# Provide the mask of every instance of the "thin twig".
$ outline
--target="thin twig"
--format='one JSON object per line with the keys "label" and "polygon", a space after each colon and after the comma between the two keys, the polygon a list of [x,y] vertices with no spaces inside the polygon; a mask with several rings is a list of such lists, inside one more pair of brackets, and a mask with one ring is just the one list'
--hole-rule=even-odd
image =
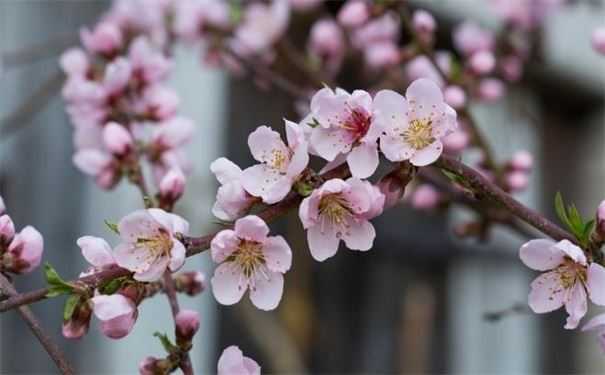
{"label": "thin twig", "polygon": [[[176,318],[180,310],[178,299],[173,279],[169,270],[164,273],[163,282],[164,280],[164,289],[169,302],[175,325],[175,333],[176,331]],[[191,375],[194,373],[189,354],[185,352],[179,365],[179,366],[185,375]]]}
{"label": "thin twig", "polygon": [[[22,318],[53,360],[62,374],[70,375],[75,373],[72,367],[68,362],[64,354],[48,334],[44,330],[39,322],[31,310],[28,306],[19,306],[18,311]],[[4,294],[14,296],[18,294],[15,288],[9,280],[0,272],[0,288]]]}

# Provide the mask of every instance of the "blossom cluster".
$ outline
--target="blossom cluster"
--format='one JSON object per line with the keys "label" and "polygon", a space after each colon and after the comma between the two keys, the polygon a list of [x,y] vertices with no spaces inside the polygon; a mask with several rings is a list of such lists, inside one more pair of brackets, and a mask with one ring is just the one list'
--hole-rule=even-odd
{"label": "blossom cluster", "polygon": [[44,241],[42,235],[33,227],[29,225],[23,228],[20,232],[16,233],[14,224],[10,216],[5,213],[6,207],[2,198],[0,196],[0,272],[8,272],[16,274],[26,274],[31,272],[39,266],[42,257],[44,246]]}

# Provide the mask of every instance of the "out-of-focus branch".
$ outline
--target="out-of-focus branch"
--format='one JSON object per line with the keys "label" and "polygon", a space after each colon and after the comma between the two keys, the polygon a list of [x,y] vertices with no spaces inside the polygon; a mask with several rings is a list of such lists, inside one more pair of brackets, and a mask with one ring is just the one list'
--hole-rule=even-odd
{"label": "out-of-focus branch", "polygon": [[9,68],[21,66],[33,63],[43,59],[54,57],[58,54],[76,43],[78,39],[78,34],[73,32],[67,32],[54,35],[47,40],[46,41],[23,47],[19,49],[2,53],[1,60],[5,68]]}
{"label": "out-of-focus branch", "polygon": [[[175,333],[176,331],[176,318],[180,310],[177,296],[173,278],[172,277],[170,271],[167,270],[164,275],[163,282],[164,280],[164,289],[168,298],[175,325]],[[184,352],[184,356],[181,359],[179,366],[185,375],[191,375],[194,373],[189,354]]]}
{"label": "out-of-focus branch", "polygon": [[[18,311],[22,318],[53,360],[62,374],[70,375],[75,373],[72,367],[68,362],[64,354],[54,342],[50,336],[44,331],[41,325],[29,307],[25,306],[19,306]],[[0,291],[4,294],[14,296],[18,294],[15,288],[9,280],[0,272]]]}

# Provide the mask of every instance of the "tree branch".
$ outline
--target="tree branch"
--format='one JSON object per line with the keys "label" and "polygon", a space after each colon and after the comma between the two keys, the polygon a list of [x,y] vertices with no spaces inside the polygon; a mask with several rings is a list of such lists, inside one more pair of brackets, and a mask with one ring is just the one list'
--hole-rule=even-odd
{"label": "tree branch", "polygon": [[[18,311],[22,318],[47,352],[53,360],[62,374],[70,375],[75,373],[72,367],[68,362],[64,354],[54,342],[50,336],[44,331],[41,325],[29,307],[25,306],[19,306]],[[0,288],[4,294],[12,296],[18,295],[17,291],[10,281],[0,272]]]}
{"label": "tree branch", "polygon": [[[176,326],[176,318],[180,310],[178,299],[175,288],[174,281],[169,270],[164,273],[164,287],[167,298],[168,298],[175,325],[175,333],[177,329]],[[184,354],[180,361],[179,366],[183,372],[184,375],[193,375],[193,368],[191,362],[190,357],[188,353],[184,353]]]}

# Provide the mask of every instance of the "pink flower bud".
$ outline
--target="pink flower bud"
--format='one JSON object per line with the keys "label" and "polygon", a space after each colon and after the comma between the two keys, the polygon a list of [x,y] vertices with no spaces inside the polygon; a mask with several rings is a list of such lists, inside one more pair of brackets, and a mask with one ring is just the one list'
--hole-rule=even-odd
{"label": "pink flower bud", "polygon": [[369,10],[367,5],[365,1],[359,0],[349,0],[342,7],[339,12],[337,16],[338,22],[345,27],[352,28],[359,27],[367,21],[369,17]]}
{"label": "pink flower bud", "polygon": [[491,50],[495,43],[495,39],[493,33],[470,21],[467,21],[457,26],[453,33],[454,45],[459,51],[468,56],[470,56],[478,51]]}
{"label": "pink flower bud", "polygon": [[397,178],[395,176],[387,175],[378,182],[377,186],[382,194],[385,196],[385,200],[384,207],[385,210],[394,206],[400,202],[404,194],[405,190],[405,186],[402,186],[401,181]]}
{"label": "pink flower bud", "polygon": [[458,154],[463,151],[469,146],[470,142],[470,137],[467,132],[462,129],[457,129],[452,133],[444,138],[442,141],[444,145],[444,151],[451,154]]}
{"label": "pink flower bud", "polygon": [[602,238],[605,238],[605,200],[599,204],[597,211],[596,219],[597,223],[597,227],[596,229]]}
{"label": "pink flower bud", "polygon": [[482,79],[478,88],[478,94],[480,98],[486,101],[491,102],[495,101],[502,97],[505,91],[504,84],[500,80],[493,78]]}
{"label": "pink flower bud", "polygon": [[147,356],[139,365],[139,375],[153,375],[162,374],[166,374],[168,369],[165,368],[165,360],[159,359],[151,356]]}
{"label": "pink flower bud", "polygon": [[311,52],[318,56],[333,56],[342,54],[345,42],[343,32],[336,22],[330,19],[323,19],[314,23],[311,29],[310,33],[309,48]]}
{"label": "pink flower bud", "polygon": [[180,311],[177,315],[175,320],[176,322],[176,327],[177,343],[186,342],[190,342],[197,331],[198,331],[200,323],[199,320],[199,314],[193,310],[189,310],[185,309]]}
{"label": "pink flower bud", "polygon": [[523,171],[527,172],[531,170],[533,166],[533,155],[529,152],[524,150],[522,151],[518,151],[514,153],[510,161],[510,166],[514,169],[519,171]]}
{"label": "pink flower bud", "polygon": [[594,50],[600,53],[601,54],[605,55],[605,26],[602,26],[595,29],[592,34],[592,43]]}
{"label": "pink flower bud", "polygon": [[95,315],[101,322],[101,330],[103,334],[110,338],[115,339],[123,338],[130,333],[136,321],[138,314],[136,307],[133,301],[126,297],[120,294],[115,294],[111,295],[99,295],[92,298],[91,301],[93,305],[93,311]]}
{"label": "pink flower bud", "polygon": [[205,276],[202,272],[196,271],[192,271],[179,274],[176,278],[176,287],[179,292],[182,292],[190,296],[194,296],[199,294],[204,291],[207,287],[207,282]]}
{"label": "pink flower bud", "polygon": [[7,215],[2,215],[0,218],[0,245],[8,245],[12,240],[15,233],[14,223],[11,218]]}
{"label": "pink flower bud", "polygon": [[506,173],[505,180],[508,187],[512,192],[517,192],[525,190],[527,188],[529,180],[527,173],[523,171],[512,171],[514,172]]}
{"label": "pink flower bud", "polygon": [[509,81],[514,82],[518,81],[521,77],[523,70],[523,64],[521,58],[515,55],[509,55],[511,56],[506,56],[500,59],[500,69],[505,79]]}
{"label": "pink flower bud", "polygon": [[466,103],[466,94],[464,90],[459,86],[455,85],[452,85],[447,87],[444,91],[444,98],[446,103],[455,109],[459,109],[463,107]]}
{"label": "pink flower bud", "polygon": [[174,202],[179,199],[182,195],[184,191],[185,184],[186,178],[182,171],[178,168],[171,168],[162,179],[159,186],[160,196],[164,199],[169,201]]}
{"label": "pink flower bud", "polygon": [[123,35],[118,25],[110,22],[99,22],[92,31],[86,28],[81,30],[80,34],[82,42],[88,51],[105,54],[111,54],[121,47],[123,40]]}
{"label": "pink flower bud", "polygon": [[436,23],[434,18],[429,12],[422,10],[418,10],[414,12],[412,21],[413,25],[415,31],[422,36],[431,36],[434,31],[435,31],[436,27]]}
{"label": "pink flower bud", "polygon": [[42,236],[36,229],[31,226],[27,226],[15,235],[9,247],[7,253],[10,257],[12,263],[6,267],[10,272],[21,274],[29,273],[39,265],[41,260],[44,244]]}
{"label": "pink flower bud", "polygon": [[133,144],[133,140],[131,135],[127,129],[123,126],[115,122],[111,122],[106,124],[103,130],[103,141],[105,146],[108,150],[114,154],[119,155],[123,155],[129,152]]}
{"label": "pink flower bud", "polygon": [[431,210],[437,207],[441,199],[440,194],[433,186],[426,184],[422,184],[417,187],[412,194],[411,199],[411,204],[415,209],[422,210]]}
{"label": "pink flower bud", "polygon": [[77,305],[70,319],[63,322],[62,329],[62,333],[65,338],[72,339],[78,339],[84,336],[88,331],[90,323],[92,313],[92,309],[88,301]]}
{"label": "pink flower bud", "polygon": [[370,68],[376,70],[395,65],[399,63],[400,59],[400,52],[398,47],[396,44],[389,41],[378,42],[366,47],[364,56],[367,64]]}
{"label": "pink flower bud", "polygon": [[496,62],[494,55],[489,51],[480,51],[473,54],[470,59],[469,63],[472,70],[477,74],[482,75],[490,73],[494,69]]}
{"label": "pink flower bud", "polygon": [[156,120],[162,121],[168,119],[176,114],[180,101],[178,94],[172,89],[159,85],[154,85],[145,91],[143,99],[145,114],[152,117]]}
{"label": "pink flower bud", "polygon": [[69,76],[73,76],[84,77],[88,71],[89,67],[89,63],[88,58],[83,50],[79,48],[71,48],[64,52],[61,56],[60,61],[60,65],[65,74]]}

